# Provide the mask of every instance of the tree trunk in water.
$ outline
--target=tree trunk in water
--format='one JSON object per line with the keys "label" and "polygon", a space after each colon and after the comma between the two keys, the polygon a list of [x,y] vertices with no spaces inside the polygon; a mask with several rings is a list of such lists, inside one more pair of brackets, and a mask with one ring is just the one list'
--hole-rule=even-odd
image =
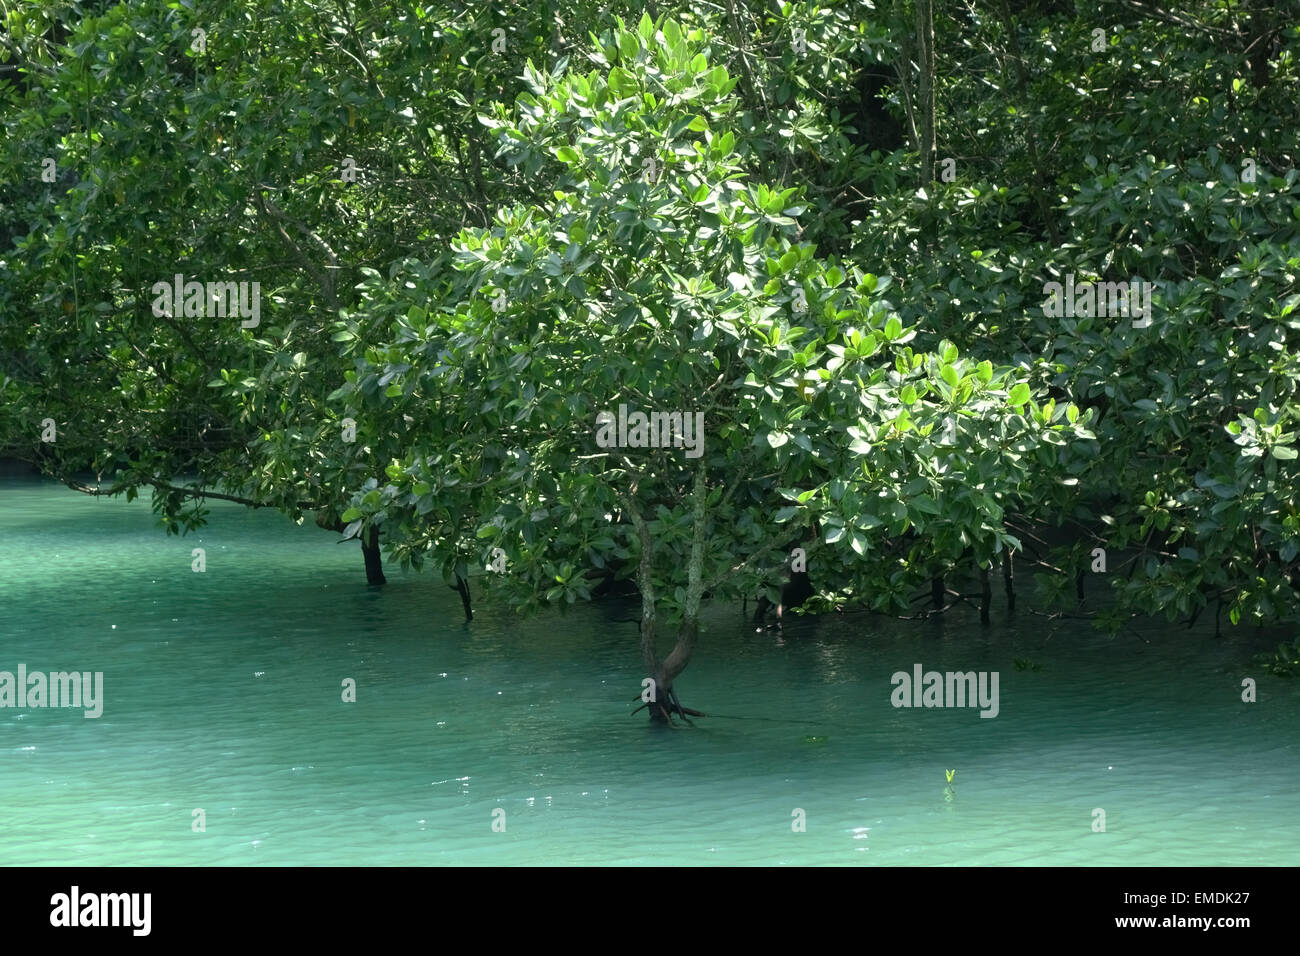
{"label": "tree trunk in water", "polygon": [[988,625],[990,621],[990,612],[992,591],[990,581],[990,572],[988,568],[980,567],[981,593],[982,597],[980,611],[980,620],[982,625]]}
{"label": "tree trunk in water", "polygon": [[468,583],[460,574],[456,574],[456,584],[452,589],[458,592],[461,598],[465,614],[465,620],[467,624],[472,621],[472,609],[471,598]]}
{"label": "tree trunk in water", "polygon": [[[782,583],[780,603],[776,604],[778,624],[782,621],[784,608],[788,607],[794,609],[802,606],[815,592],[806,571],[791,572],[787,580]],[[756,612],[753,620],[756,625],[765,625],[766,615],[773,606],[765,594],[759,594],[756,605]]]}
{"label": "tree trunk in water", "polygon": [[1076,580],[1076,588],[1077,600],[1081,602],[1085,600],[1085,588],[1084,590],[1085,573],[1081,571],[1078,574]]}
{"label": "tree trunk in water", "polygon": [[932,579],[931,594],[933,607],[941,610],[944,604],[945,586],[944,577],[936,577]]}
{"label": "tree trunk in water", "polygon": [[643,691],[642,699],[652,722],[669,723],[674,714],[685,718],[705,715],[680,704],[672,684],[688,664],[698,635],[699,608],[704,589],[703,584],[704,535],[706,520],[707,483],[702,458],[696,470],[693,491],[693,533],[688,568],[686,600],[675,646],[666,659],[660,660],[655,647],[656,597],[653,580],[654,547],[649,528],[629,497],[623,497],[627,513],[637,533],[641,547],[637,568],[637,581],[642,603],[640,644],[644,663],[653,683]]}
{"label": "tree trunk in water", "polygon": [[1011,550],[1004,551],[1002,563],[1005,592],[1009,612],[1015,612],[1015,601],[1013,556]]}
{"label": "tree trunk in water", "polygon": [[656,668],[654,676],[654,700],[649,707],[651,722],[670,723],[672,715],[676,714],[685,718],[689,716],[705,716],[699,712],[682,706],[673,688],[673,680],[686,668],[698,633],[698,625],[692,621],[683,621],[679,630],[678,641],[670,655]]}
{"label": "tree trunk in water", "polygon": [[[379,533],[377,527],[372,526],[367,536],[360,537],[368,585],[385,585],[386,579],[382,570],[382,557],[378,542]],[[321,511],[316,514],[315,523],[321,528],[341,533],[345,530],[346,525],[334,514]]]}
{"label": "tree trunk in water", "polygon": [[362,540],[362,548],[368,585],[383,585],[387,582],[382,569],[382,558],[379,543],[379,532],[377,527],[372,525]]}

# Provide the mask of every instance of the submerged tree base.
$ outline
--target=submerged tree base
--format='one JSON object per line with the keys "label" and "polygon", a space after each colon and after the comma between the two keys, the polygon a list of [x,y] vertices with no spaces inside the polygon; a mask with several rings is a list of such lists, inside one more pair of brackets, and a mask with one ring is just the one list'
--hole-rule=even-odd
{"label": "submerged tree base", "polygon": [[[683,706],[672,688],[667,688],[663,699],[645,702],[633,711],[632,716],[644,709],[649,708],[649,716],[653,723],[671,724],[673,715],[677,715],[688,724],[692,723],[689,717],[704,717],[708,714]],[[637,700],[643,699],[638,696]]]}

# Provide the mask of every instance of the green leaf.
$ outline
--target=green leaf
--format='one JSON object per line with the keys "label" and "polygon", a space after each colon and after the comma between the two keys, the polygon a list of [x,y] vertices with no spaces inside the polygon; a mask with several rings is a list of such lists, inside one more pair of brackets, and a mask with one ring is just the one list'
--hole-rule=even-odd
{"label": "green leaf", "polygon": [[634,76],[628,71],[621,67],[616,67],[610,70],[608,81],[608,89],[618,98],[625,98],[635,93],[638,85]]}
{"label": "green leaf", "polygon": [[625,31],[620,31],[617,42],[618,44],[620,55],[625,63],[630,63],[636,60],[641,48],[637,38],[636,34]]}
{"label": "green leaf", "polygon": [[1029,386],[1023,382],[1013,387],[1009,394],[1007,400],[1009,406],[1016,407],[1021,406],[1029,401],[1031,394]]}

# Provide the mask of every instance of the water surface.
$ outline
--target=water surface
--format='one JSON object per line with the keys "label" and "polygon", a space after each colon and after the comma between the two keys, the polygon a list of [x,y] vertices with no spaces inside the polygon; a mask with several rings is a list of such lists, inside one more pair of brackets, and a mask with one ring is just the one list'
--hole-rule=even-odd
{"label": "water surface", "polygon": [[[214,502],[209,527],[181,539],[164,535],[145,501],[93,500],[46,482],[0,477],[0,671],[103,671],[105,702],[98,720],[71,709],[0,709],[0,863],[13,865],[230,864],[821,864],[1294,865],[1300,862],[1300,682],[1271,677],[1248,661],[1261,644],[1251,629],[1189,631],[1154,621],[1112,641],[1081,622],[1049,621],[1023,610],[1009,620],[997,600],[989,629],[964,607],[926,625],[857,614],[795,620],[778,636],[754,633],[735,608],[715,608],[678,691],[684,703],[713,715],[681,730],[655,730],[632,711],[641,680],[635,626],[611,620],[636,611],[602,604],[522,620],[507,608],[479,600],[473,625],[463,625],[459,598],[432,575],[390,570],[386,588],[366,588],[357,546],[306,523]],[[893,708],[890,676],[917,663],[927,670],[999,672],[999,714],[988,720],[972,708]],[[1241,679],[1258,680],[1258,703],[1241,702]],[[193,548],[204,548],[206,571],[192,571]],[[343,703],[343,681],[356,681],[356,703]],[[1096,809],[1105,810],[1105,832],[1093,832]],[[207,829],[194,832],[194,810],[202,808]],[[1016,670],[1015,657],[1031,659],[1040,669]]]}

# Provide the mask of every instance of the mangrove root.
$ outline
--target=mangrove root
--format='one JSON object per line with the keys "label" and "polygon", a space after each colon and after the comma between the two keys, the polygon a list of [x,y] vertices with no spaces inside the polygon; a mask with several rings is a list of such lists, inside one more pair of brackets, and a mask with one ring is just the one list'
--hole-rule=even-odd
{"label": "mangrove root", "polygon": [[[682,705],[674,690],[669,689],[662,700],[644,702],[632,712],[632,716],[646,708],[650,708],[652,720],[656,720],[671,723],[673,715],[677,715],[688,724],[692,723],[689,717],[704,717],[708,714]],[[639,694],[634,700],[643,700]]]}

